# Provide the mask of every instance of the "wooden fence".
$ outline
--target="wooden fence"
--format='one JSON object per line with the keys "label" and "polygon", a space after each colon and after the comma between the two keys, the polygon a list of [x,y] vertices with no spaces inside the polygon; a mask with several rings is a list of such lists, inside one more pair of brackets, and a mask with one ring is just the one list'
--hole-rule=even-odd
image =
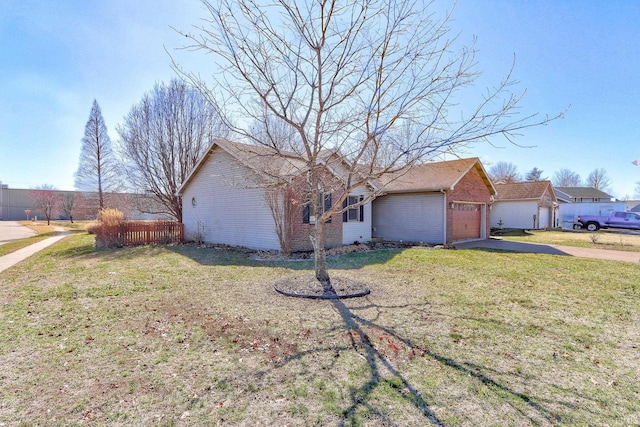
{"label": "wooden fence", "polygon": [[184,224],[173,221],[129,221],[115,226],[101,226],[96,232],[96,241],[98,245],[107,247],[158,244],[181,243],[184,239]]}

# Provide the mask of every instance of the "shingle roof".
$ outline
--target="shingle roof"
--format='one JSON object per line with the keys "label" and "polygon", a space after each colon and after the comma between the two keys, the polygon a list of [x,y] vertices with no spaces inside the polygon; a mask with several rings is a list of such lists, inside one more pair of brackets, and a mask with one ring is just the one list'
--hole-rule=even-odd
{"label": "shingle roof", "polygon": [[253,145],[239,143],[221,139],[217,139],[212,144],[208,151],[203,155],[178,190],[177,193],[181,194],[188,184],[213,152],[217,149],[221,149],[227,152],[250,168],[260,173],[267,179],[271,178],[293,176],[302,172],[305,167],[304,162],[297,158],[291,153],[278,152],[274,149],[268,147]]}
{"label": "shingle roof", "polygon": [[513,183],[495,184],[496,192],[497,190],[496,200],[540,200],[547,190],[550,196],[554,202],[556,198],[551,186],[551,182],[547,180],[541,181],[530,181]]}
{"label": "shingle roof", "polygon": [[640,203],[636,203],[638,204],[634,204],[630,209],[627,209],[631,212],[640,212]]}
{"label": "shingle roof", "polygon": [[445,190],[452,190],[459,181],[472,169],[476,168],[482,177],[490,190],[491,194],[495,194],[495,190],[492,184],[478,158],[468,158],[466,159],[427,163],[414,166],[409,170],[383,176],[380,180],[381,185],[384,186],[386,192],[391,193],[420,192],[425,192]]}
{"label": "shingle roof", "polygon": [[279,151],[265,146],[251,145],[223,140],[219,140],[215,143],[237,159],[257,171],[269,177],[284,177],[297,175],[306,170],[306,164],[294,153]]}
{"label": "shingle roof", "polygon": [[602,191],[595,188],[589,187],[555,187],[555,189],[564,193],[573,198],[593,198],[598,199],[607,198],[611,199],[612,196]]}
{"label": "shingle roof", "polygon": [[[478,158],[468,158],[450,161],[434,162],[416,165],[408,170],[383,175],[377,182],[369,182],[373,187],[384,187],[385,192],[393,193],[414,192],[427,192],[445,190],[452,190],[457,183],[471,170],[475,168],[484,180],[492,195],[496,193],[495,189]],[[294,176],[298,175],[306,170],[306,164],[295,153],[279,152],[268,147],[251,145],[223,140],[216,140],[206,154],[199,161],[178,191],[179,195],[196,174],[206,160],[217,147],[224,150],[249,167],[263,174],[267,178]],[[345,169],[335,158],[338,154],[329,152],[323,156],[327,164],[335,175],[339,178],[345,179]]]}

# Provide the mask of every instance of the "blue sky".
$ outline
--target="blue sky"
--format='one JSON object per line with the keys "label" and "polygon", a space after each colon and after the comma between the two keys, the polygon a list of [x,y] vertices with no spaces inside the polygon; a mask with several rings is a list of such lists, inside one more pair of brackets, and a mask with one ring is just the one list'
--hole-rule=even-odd
{"label": "blue sky", "polygon": [[[203,13],[200,3],[194,0],[65,0],[53,1],[5,0],[0,3],[0,171],[0,181],[14,188],[30,188],[47,183],[62,189],[73,189],[84,128],[94,97],[100,105],[112,140],[117,141],[116,127],[134,104],[159,81],[169,81],[174,75],[166,49],[188,68],[206,75],[208,55],[175,50],[186,42],[170,26],[185,29],[198,22]],[[637,74],[640,69],[640,1],[588,1],[458,0],[450,26],[463,42],[476,37],[478,69],[483,72],[476,86],[478,92],[496,84],[509,71],[515,54],[514,76],[520,83],[516,89],[527,91],[522,106],[522,114],[536,113],[554,115],[570,107],[564,118],[546,126],[528,130],[517,141],[522,148],[497,140],[495,146],[480,144],[468,148],[460,155],[480,157],[487,168],[499,161],[513,162],[523,174],[537,166],[548,179],[561,168],[573,170],[585,178],[595,168],[605,169],[612,183],[610,192],[617,197],[633,196],[635,183],[640,180],[640,168],[631,164],[640,154],[640,79]]]}

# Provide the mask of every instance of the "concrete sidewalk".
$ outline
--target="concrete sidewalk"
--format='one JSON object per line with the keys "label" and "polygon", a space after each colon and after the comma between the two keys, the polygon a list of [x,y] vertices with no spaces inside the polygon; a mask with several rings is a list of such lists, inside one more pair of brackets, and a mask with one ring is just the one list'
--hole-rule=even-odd
{"label": "concrete sidewalk", "polygon": [[[62,232],[61,234],[51,237],[8,254],[0,257],[0,272],[5,270],[26,259],[32,255],[61,240],[68,236],[69,232]],[[55,231],[63,231],[63,229],[55,227]]]}
{"label": "concrete sidewalk", "polygon": [[640,262],[640,253],[636,252],[576,247],[570,246],[539,244],[509,241],[494,238],[484,240],[459,243],[453,245],[458,249],[488,249],[510,251],[515,252],[538,253],[556,255],[573,256],[578,257],[638,263]]}

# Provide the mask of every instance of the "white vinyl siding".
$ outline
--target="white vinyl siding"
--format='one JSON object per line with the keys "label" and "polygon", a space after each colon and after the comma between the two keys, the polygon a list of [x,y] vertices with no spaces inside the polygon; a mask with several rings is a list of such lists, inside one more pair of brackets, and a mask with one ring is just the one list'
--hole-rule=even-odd
{"label": "white vinyl siding", "polygon": [[[371,241],[372,235],[372,203],[366,203],[363,207],[363,221],[353,221],[343,222],[343,244],[351,244],[357,241],[360,242],[367,242]],[[357,188],[351,195],[358,196],[362,195],[366,198],[368,196],[368,192],[363,189]]]}
{"label": "white vinyl siding", "polygon": [[[495,228],[499,227],[499,221],[502,220],[502,228],[530,229],[538,227],[538,200],[530,200],[528,201],[499,201],[494,203],[491,209],[491,226]],[[533,215],[536,215],[536,220],[534,224]]]}
{"label": "white vinyl siding", "polygon": [[391,241],[420,242],[434,244],[441,244],[445,242],[444,195],[438,194],[431,194],[413,193],[411,194],[393,194],[380,197],[373,201],[373,236]]}
{"label": "white vinyl siding", "polygon": [[[185,237],[192,240],[199,232],[203,233],[203,240],[208,243],[247,247],[255,249],[280,250],[280,246],[270,209],[265,199],[264,190],[260,185],[257,176],[253,171],[241,164],[225,151],[217,148],[183,192],[183,222],[185,226]],[[194,207],[191,203],[194,197],[196,202]]]}

